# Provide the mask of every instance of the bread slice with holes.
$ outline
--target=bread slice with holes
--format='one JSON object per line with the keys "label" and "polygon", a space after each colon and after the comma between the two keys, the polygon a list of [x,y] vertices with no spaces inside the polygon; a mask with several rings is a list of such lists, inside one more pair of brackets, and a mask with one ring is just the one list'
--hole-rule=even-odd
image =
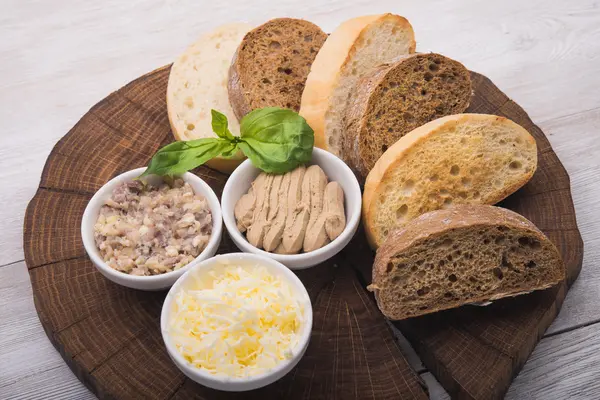
{"label": "bread slice with holes", "polygon": [[362,78],[349,100],[346,111],[345,128],[342,138],[341,158],[351,167],[362,182],[382,154],[399,139],[412,130],[434,119],[448,115],[462,113],[467,109],[472,94],[470,72],[460,63],[438,54],[430,53],[404,56],[397,62],[384,65]]}
{"label": "bread slice with holes", "polygon": [[315,132],[315,145],[336,155],[340,155],[342,134],[345,128],[343,121],[351,94],[360,78],[382,64],[390,62],[400,56],[415,52],[415,43],[413,28],[406,19],[400,16],[391,14],[382,14],[354,18],[344,22],[329,36],[315,59],[307,79],[301,103],[300,112]]}
{"label": "bread slice with holes", "polygon": [[367,177],[363,197],[363,220],[368,240],[373,248],[379,247],[385,240],[388,234],[423,213],[461,203],[494,204],[516,191],[532,177],[537,167],[537,147],[534,138],[521,126],[503,117],[480,114],[459,114],[436,119],[412,131],[393,144],[379,159]]}
{"label": "bread slice with holes", "polygon": [[394,321],[461,306],[465,304],[491,301],[551,287],[565,279],[565,268],[558,251],[551,241],[530,221],[516,213],[506,209],[485,205],[458,205],[447,209],[434,211],[421,215],[390,235],[378,250],[373,268],[373,282],[368,288],[374,292],[379,307],[385,316]]}
{"label": "bread slice with holes", "polygon": [[236,116],[240,119],[253,109],[274,106],[298,111],[300,107],[300,100],[311,65],[327,36],[318,26],[305,20],[288,18],[280,18],[271,20],[249,32],[238,47],[229,72],[229,93],[230,101]]}
{"label": "bread slice with holes", "polygon": [[[167,89],[167,111],[173,134],[177,140],[190,140],[209,137],[216,137],[211,126],[211,109],[217,110],[228,116],[229,128],[234,135],[239,135],[239,124],[230,104],[227,90],[228,80],[228,70],[235,51],[246,33],[253,27],[249,24],[241,23],[234,23],[221,26],[203,36],[190,46],[176,59],[171,68]],[[230,172],[244,160],[243,154],[240,152],[231,159],[218,158],[208,161],[207,165],[223,172]]]}

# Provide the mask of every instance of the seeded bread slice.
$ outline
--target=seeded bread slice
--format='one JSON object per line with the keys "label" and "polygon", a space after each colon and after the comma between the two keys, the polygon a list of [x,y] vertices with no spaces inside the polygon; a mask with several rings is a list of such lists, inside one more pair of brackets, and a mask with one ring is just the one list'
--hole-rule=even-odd
{"label": "seeded bread slice", "polygon": [[345,118],[346,129],[342,136],[341,158],[349,165],[363,182],[367,175],[383,152],[403,136],[414,129],[436,118],[464,112],[469,105],[472,90],[469,71],[460,63],[438,54],[431,53],[404,56],[397,62],[383,66],[361,79],[349,101]]}
{"label": "seeded bread slice", "polygon": [[399,320],[461,306],[469,303],[484,302],[521,294],[550,287],[565,279],[565,268],[558,251],[549,239],[527,219],[507,209],[483,205],[458,205],[446,210],[437,210],[422,215],[390,235],[378,250],[373,268],[373,282],[368,289],[374,291],[379,308],[388,319]]}
{"label": "seeded bread slice", "polygon": [[363,221],[369,242],[374,249],[380,246],[389,233],[425,212],[448,207],[453,204],[494,204],[511,194],[526,183],[533,175],[537,166],[537,148],[534,138],[521,126],[503,117],[480,114],[458,114],[437,119],[410,132],[395,143],[381,156],[367,177],[363,197]]}
{"label": "seeded bread slice", "polygon": [[390,14],[380,14],[354,18],[344,22],[329,36],[315,59],[310,71],[302,97],[300,113],[315,132],[315,146],[319,147],[339,156],[341,148],[341,140],[344,127],[343,121],[347,104],[352,91],[360,78],[382,64],[391,62],[397,57],[415,52],[415,42],[413,29],[409,22],[401,16]]}
{"label": "seeded bread slice", "polygon": [[[221,26],[203,36],[189,47],[175,61],[171,67],[167,89],[167,111],[173,134],[177,140],[190,140],[211,137],[216,137],[211,126],[211,109],[215,109],[223,113],[228,117],[229,128],[234,135],[239,135],[239,124],[230,105],[227,88],[228,80],[228,68],[239,43],[252,26],[244,23],[234,23]],[[231,159],[226,159],[218,157],[206,163],[210,166],[223,172],[230,172],[244,160],[243,154],[240,152]]]}
{"label": "seeded bread slice", "polygon": [[229,71],[229,98],[236,116],[240,119],[253,109],[271,106],[286,108],[298,111],[300,107],[300,100],[307,76],[314,59],[327,36],[318,26],[305,20],[285,18],[271,20],[249,32],[243,39],[236,52]]}

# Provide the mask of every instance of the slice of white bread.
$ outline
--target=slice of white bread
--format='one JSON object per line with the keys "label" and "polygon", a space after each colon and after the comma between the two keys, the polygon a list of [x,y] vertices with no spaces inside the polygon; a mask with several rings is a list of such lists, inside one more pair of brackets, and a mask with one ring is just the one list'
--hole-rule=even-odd
{"label": "slice of white bread", "polygon": [[378,250],[373,269],[373,283],[368,288],[374,292],[379,307],[385,316],[394,321],[461,306],[465,304],[485,302],[547,288],[565,279],[565,269],[559,253],[554,245],[534,224],[518,214],[507,209],[486,205],[457,205],[445,210],[437,210],[422,215],[391,234]]}
{"label": "slice of white bread", "polygon": [[[167,90],[167,108],[169,119],[174,136],[178,140],[190,140],[209,137],[216,137],[211,126],[211,108],[227,115],[230,130],[235,136],[239,135],[239,124],[230,104],[228,94],[228,75],[229,67],[236,49],[246,33],[252,29],[251,25],[244,23],[234,23],[221,26],[203,36],[189,47],[174,62],[170,72]],[[231,159],[216,158],[207,162],[208,166],[227,173],[233,171],[244,159],[244,155],[240,152]]]}
{"label": "slice of white bread", "polygon": [[319,147],[339,155],[344,124],[345,109],[352,91],[360,78],[377,66],[393,61],[396,57],[415,52],[414,32],[409,22],[401,16],[390,14],[357,17],[344,22],[328,37],[312,64],[301,100],[300,113],[315,132],[315,146]]}
{"label": "slice of white bread", "polygon": [[534,138],[521,126],[503,117],[481,114],[457,114],[434,120],[410,132],[395,143],[381,156],[367,177],[363,197],[363,219],[368,241],[373,248],[379,247],[390,232],[426,212],[462,203],[485,204],[495,204],[520,188],[533,176],[537,166],[537,147]]}

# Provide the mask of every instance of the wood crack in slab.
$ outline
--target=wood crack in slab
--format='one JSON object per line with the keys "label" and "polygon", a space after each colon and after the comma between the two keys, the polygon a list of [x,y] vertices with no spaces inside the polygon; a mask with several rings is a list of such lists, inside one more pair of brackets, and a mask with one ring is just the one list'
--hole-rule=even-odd
{"label": "wood crack in slab", "polygon": [[178,393],[187,382],[188,382],[189,378],[188,378],[185,376],[184,376],[181,382],[176,388],[173,392],[167,399],[168,400],[172,400]]}
{"label": "wood crack in slab", "polygon": [[46,267],[55,264],[57,264],[70,261],[82,259],[88,259],[90,258],[86,255],[80,255],[82,256],[78,256],[61,259],[41,264],[38,265],[28,266],[28,270],[31,272],[32,270],[37,269],[42,267]]}
{"label": "wood crack in slab", "polygon": [[43,186],[39,186],[39,189],[59,193],[63,193],[79,195],[89,197],[91,198],[94,194],[94,192],[90,192],[81,190],[73,190],[58,188],[49,187]]}
{"label": "wood crack in slab", "polygon": [[[92,368],[89,372],[92,376],[93,375],[95,371],[106,363],[110,361],[113,357],[117,355],[125,348],[129,346],[131,342],[139,338],[135,335],[128,339],[116,350],[111,353],[97,365]],[[148,333],[147,332],[143,332],[140,336],[148,335]]]}
{"label": "wood crack in slab", "polygon": [[[76,319],[76,320],[60,329],[59,329],[52,333],[55,337],[65,331],[70,329],[76,325],[85,321],[90,318],[90,314],[83,316],[82,318]],[[77,351],[72,358],[76,356],[75,355],[80,354],[81,351]]]}

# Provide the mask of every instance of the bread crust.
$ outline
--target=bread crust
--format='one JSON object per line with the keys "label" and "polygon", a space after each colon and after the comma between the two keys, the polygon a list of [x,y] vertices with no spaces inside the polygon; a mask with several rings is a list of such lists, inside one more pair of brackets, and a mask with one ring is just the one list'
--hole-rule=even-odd
{"label": "bread crust", "polygon": [[235,115],[239,121],[245,115],[251,111],[250,106],[242,92],[241,76],[240,76],[238,56],[240,47],[239,46],[234,55],[229,70],[228,90],[229,100]]}
{"label": "bread crust", "polygon": [[[498,207],[486,205],[463,204],[454,206],[448,209],[435,210],[422,215],[414,219],[406,225],[390,234],[382,246],[378,249],[372,271],[372,283],[371,288],[374,292],[379,307],[388,318],[397,320],[406,318],[391,313],[386,304],[382,304],[379,294],[380,288],[390,273],[387,270],[387,266],[393,257],[409,249],[416,244],[429,239],[433,239],[448,232],[461,229],[472,229],[477,230],[482,228],[499,226],[516,230],[534,238],[543,243],[553,252],[552,258],[557,264],[558,273],[555,277],[528,289],[541,290],[555,285],[565,279],[566,275],[564,264],[556,247],[533,223],[522,216],[510,210]],[[522,294],[522,292],[507,290],[490,296],[479,296],[472,299],[468,303],[479,303]],[[462,305],[455,302],[447,302],[436,307],[410,317],[456,307]]]}
{"label": "bread crust", "polygon": [[[374,199],[381,194],[388,172],[394,170],[405,156],[419,143],[436,134],[441,130],[451,128],[463,123],[494,120],[502,124],[507,124],[516,129],[522,131],[524,138],[535,146],[535,140],[523,127],[504,117],[484,114],[458,114],[440,118],[423,125],[407,134],[393,145],[381,156],[367,176],[364,189],[362,215],[368,242],[373,249],[377,249],[382,242],[373,229],[373,217],[377,212]],[[504,199],[528,182],[535,172],[535,167],[531,172],[510,186],[506,186],[496,192],[496,196],[488,200],[487,204],[494,204]]]}
{"label": "bread crust", "polygon": [[[341,142],[341,151],[340,156],[350,167],[355,172],[360,183],[364,184],[365,179],[368,174],[377,155],[373,156],[371,150],[365,147],[363,140],[366,136],[367,140],[375,135],[383,136],[388,134],[374,131],[376,128],[369,128],[367,123],[373,110],[373,106],[379,103],[381,91],[379,88],[395,76],[395,72],[398,68],[402,68],[412,61],[419,62],[419,59],[425,59],[430,63],[432,58],[441,59],[447,65],[454,65],[460,69],[467,85],[462,93],[453,93],[453,98],[457,101],[457,105],[437,117],[466,111],[469,105],[471,94],[470,74],[466,68],[456,61],[435,53],[417,53],[400,56],[392,63],[385,64],[376,69],[371,73],[365,76],[359,81],[347,107],[344,123],[345,127]],[[425,121],[418,117],[416,127],[423,124],[436,117],[432,116]],[[405,90],[407,102],[411,100],[410,94]],[[410,133],[410,128],[401,133]]]}
{"label": "bread crust", "polygon": [[[412,31],[412,27],[406,19],[399,15],[389,14],[382,14],[363,16],[351,19],[344,22],[328,37],[315,59],[307,79],[301,102],[300,113],[307,121],[315,133],[315,146],[329,151],[325,129],[325,116],[330,106],[331,96],[339,80],[341,72],[348,63],[352,60],[357,48],[361,43],[361,38],[366,29],[370,24],[390,19],[395,20],[398,25],[404,29]],[[413,34],[413,39],[410,48],[410,52],[414,52],[416,45]]]}
{"label": "bread crust", "polygon": [[[341,152],[340,156],[354,172],[361,184],[364,184],[364,180],[370,171],[363,168],[363,164],[360,159],[359,149],[360,133],[363,128],[362,123],[365,115],[369,106],[369,100],[373,92],[380,84],[392,67],[392,64],[384,64],[360,80],[354,93],[352,101],[348,104],[345,117],[345,130],[342,135],[341,144]],[[408,55],[401,58],[405,59],[414,55]]]}

